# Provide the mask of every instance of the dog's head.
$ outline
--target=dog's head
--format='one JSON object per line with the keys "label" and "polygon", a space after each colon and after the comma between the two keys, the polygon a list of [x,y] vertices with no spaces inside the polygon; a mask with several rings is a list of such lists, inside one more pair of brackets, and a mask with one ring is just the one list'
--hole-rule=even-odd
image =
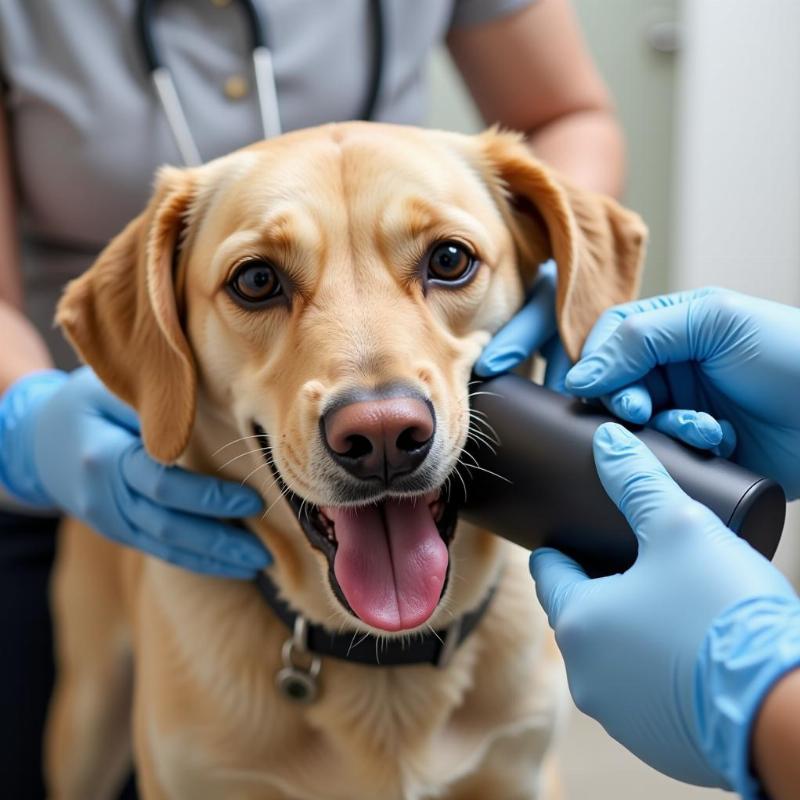
{"label": "dog's head", "polygon": [[[455,522],[446,487],[458,478],[459,458],[470,430],[468,385],[471,367],[493,332],[520,307],[525,287],[540,263],[553,256],[558,266],[557,312],[562,340],[573,359],[600,311],[635,294],[645,235],[640,220],[610,199],[574,189],[533,158],[517,137],[493,131],[474,137],[355,122],[302,131],[244,149],[194,170],[162,169],[151,204],[103,252],[94,266],[67,288],[57,318],[76,348],[111,390],[139,411],[146,448],[159,461],[185,463],[212,473],[226,461],[225,476],[248,479],[272,509],[257,527],[274,553],[283,591],[309,617],[381,632],[406,631],[430,622],[447,587],[451,612],[463,611],[479,598],[495,551],[487,536],[458,536],[449,551]],[[462,585],[446,580],[451,561],[458,560]]]}

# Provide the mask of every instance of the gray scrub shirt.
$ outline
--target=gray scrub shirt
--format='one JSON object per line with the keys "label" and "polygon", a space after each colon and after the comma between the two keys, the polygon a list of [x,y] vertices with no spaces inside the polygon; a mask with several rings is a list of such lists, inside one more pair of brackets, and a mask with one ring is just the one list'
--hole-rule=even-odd
{"label": "gray scrub shirt", "polygon": [[[85,270],[105,244],[146,205],[155,169],[163,163],[181,164],[178,153],[147,74],[134,24],[134,0],[0,0],[0,66],[10,124],[22,222],[23,277],[28,314],[46,339],[58,367],[71,368],[77,361],[52,324],[55,303],[65,282]],[[374,50],[368,0],[257,0],[273,57],[283,130],[288,130],[359,117],[366,100]],[[155,32],[164,59],[171,70],[193,135],[204,161],[262,138],[252,74],[248,29],[239,5],[225,0],[165,0],[157,5]],[[425,109],[424,68],[430,51],[453,26],[474,25],[517,10],[532,0],[385,0],[385,71],[374,119],[396,123],[421,124]],[[231,83],[241,91],[243,78],[246,83],[244,96],[232,98]]]}

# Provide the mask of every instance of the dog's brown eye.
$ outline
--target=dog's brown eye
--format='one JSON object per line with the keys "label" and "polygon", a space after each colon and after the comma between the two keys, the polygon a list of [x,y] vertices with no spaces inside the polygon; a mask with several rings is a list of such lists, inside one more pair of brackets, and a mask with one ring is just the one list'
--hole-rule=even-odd
{"label": "dog's brown eye", "polygon": [[237,298],[251,304],[260,304],[282,294],[283,290],[275,267],[266,261],[258,260],[252,260],[246,262],[239,267],[228,285]]}
{"label": "dog's brown eye", "polygon": [[443,242],[435,247],[431,252],[428,263],[427,276],[429,281],[454,283],[465,280],[473,270],[476,263],[476,257],[464,246],[455,242]]}

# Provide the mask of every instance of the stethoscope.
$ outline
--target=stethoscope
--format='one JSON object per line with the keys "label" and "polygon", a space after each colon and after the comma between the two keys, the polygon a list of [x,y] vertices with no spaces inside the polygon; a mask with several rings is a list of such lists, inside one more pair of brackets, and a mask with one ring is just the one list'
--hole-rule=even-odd
{"label": "stethoscope", "polygon": [[[137,16],[136,20],[140,44],[147,68],[182,160],[186,166],[196,166],[203,163],[192,135],[171,73],[161,57],[154,34],[154,13],[159,0],[138,0]],[[253,0],[238,0],[248,22],[252,44],[251,54],[255,78],[256,93],[264,138],[271,138],[280,135],[282,131],[272,56],[265,39],[262,19]],[[373,119],[382,83],[385,43],[383,10],[381,0],[370,0],[372,37],[374,46],[372,68],[366,101],[360,119],[367,120]]]}

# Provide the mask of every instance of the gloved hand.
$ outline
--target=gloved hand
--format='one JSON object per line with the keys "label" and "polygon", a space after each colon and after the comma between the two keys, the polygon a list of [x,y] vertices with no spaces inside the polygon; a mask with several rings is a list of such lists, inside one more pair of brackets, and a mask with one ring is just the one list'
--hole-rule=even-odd
{"label": "gloved hand", "polygon": [[260,497],[250,488],[158,464],[143,449],[136,413],[111,394],[88,367],[69,374],[53,371],[33,373],[17,381],[3,395],[0,405],[0,482],[23,501],[44,508],[57,506],[112,539],[197,572],[235,578],[250,578],[272,560],[263,546],[252,533],[227,525],[215,518],[239,518],[257,514],[264,508]]}
{"label": "gloved hand", "polygon": [[748,771],[750,730],[765,693],[780,676],[800,663],[800,601],[787,581],[768,561],[730,531],[709,509],[686,496],[644,444],[620,425],[609,423],[599,426],[594,439],[595,461],[603,487],[634,529],[639,548],[636,562],[626,573],[590,580],[576,562],[556,550],[543,548],[531,555],[531,567],[539,599],[546,612],[565,660],[570,689],[577,706],[600,722],[609,734],[650,765],[674,778],[702,785],[731,787],[746,797],[756,797],[756,783]]}
{"label": "gloved hand", "polygon": [[710,449],[781,483],[790,499],[800,497],[800,408],[797,403],[800,386],[800,309],[719,289],[709,288],[637,301],[612,308],[600,317],[585,343],[583,357],[569,372],[565,380],[566,391],[582,397],[597,397],[611,393],[613,411],[630,422],[643,423],[649,420],[654,428],[699,447]]}
{"label": "gloved hand", "polygon": [[552,259],[541,265],[535,281],[524,306],[491,340],[474,366],[474,371],[478,376],[487,378],[509,371],[536,352],[540,352],[547,362],[544,385],[556,391],[563,392],[564,377],[572,364],[564,350],[557,332],[555,312],[556,278],[556,265]]}

